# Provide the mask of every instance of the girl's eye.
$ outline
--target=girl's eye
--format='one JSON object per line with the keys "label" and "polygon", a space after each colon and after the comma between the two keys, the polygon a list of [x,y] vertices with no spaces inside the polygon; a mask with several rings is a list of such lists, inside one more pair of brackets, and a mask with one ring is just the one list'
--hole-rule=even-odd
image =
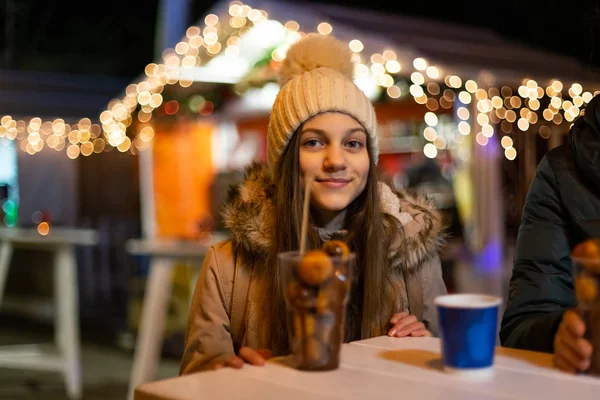
{"label": "girl's eye", "polygon": [[309,139],[304,142],[304,146],[311,148],[317,147],[321,145],[321,143],[319,140],[315,139]]}
{"label": "girl's eye", "polygon": [[352,140],[347,143],[347,146],[351,148],[356,149],[363,147],[363,143],[358,140]]}

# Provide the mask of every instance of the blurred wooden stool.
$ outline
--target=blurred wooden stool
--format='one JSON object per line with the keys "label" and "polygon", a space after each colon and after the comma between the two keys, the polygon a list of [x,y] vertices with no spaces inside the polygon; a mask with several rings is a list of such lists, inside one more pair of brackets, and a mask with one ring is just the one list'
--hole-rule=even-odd
{"label": "blurred wooden stool", "polygon": [[97,234],[95,230],[85,229],[54,228],[45,236],[40,235],[36,229],[8,228],[0,228],[0,304],[3,295],[11,259],[14,247],[54,252],[54,292],[55,304],[54,313],[55,335],[55,349],[48,349],[41,345],[0,346],[0,367],[8,368],[58,371],[63,373],[68,396],[72,399],[80,399],[82,395],[81,364],[81,357],[79,323],[78,289],[77,268],[74,248],[79,245],[91,246],[97,244]]}

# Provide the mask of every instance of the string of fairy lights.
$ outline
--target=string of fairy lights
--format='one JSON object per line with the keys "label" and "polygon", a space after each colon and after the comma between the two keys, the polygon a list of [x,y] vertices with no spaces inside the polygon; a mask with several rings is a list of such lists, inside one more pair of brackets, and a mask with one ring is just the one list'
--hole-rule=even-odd
{"label": "string of fairy lights", "polygon": [[[583,108],[598,92],[585,91],[581,84],[575,82],[568,85],[556,79],[542,84],[526,77],[516,90],[508,86],[497,87],[494,75],[488,71],[473,79],[467,79],[444,70],[442,66],[432,65],[423,57],[408,59],[401,53],[388,48],[380,53],[366,54],[365,46],[358,38],[348,42],[353,54],[357,79],[371,79],[391,101],[409,96],[428,109],[424,118],[425,127],[422,133],[425,143],[422,151],[427,157],[435,158],[439,151],[464,142],[466,137],[470,137],[481,146],[486,146],[494,136],[499,135],[506,159],[513,160],[517,157],[513,137],[520,132],[536,130],[542,137],[548,138],[553,131],[552,127],[570,123],[581,113]],[[151,63],[146,66],[143,80],[126,87],[124,98],[112,100],[98,118],[99,123],[93,123],[88,117],[71,124],[61,119],[42,121],[38,116],[27,120],[16,120],[7,115],[0,118],[0,140],[16,140],[21,150],[33,155],[41,151],[46,146],[57,151],[64,151],[69,158],[74,159],[114,149],[134,154],[147,148],[155,135],[152,120],[158,107],[163,106],[167,114],[176,114],[179,108],[178,104],[164,104],[163,91],[167,85],[179,85],[185,88],[193,84],[192,68],[204,65],[216,56],[234,57],[239,55],[242,38],[254,27],[271,20],[265,10],[255,9],[238,1],[232,1],[225,15],[208,14],[205,18],[203,27],[195,26],[188,28],[185,37],[172,49],[163,50],[162,63]],[[274,69],[283,60],[290,45],[306,35],[296,20],[283,23],[286,39],[272,50],[270,57]],[[437,129],[439,112],[445,109],[454,113],[457,124],[450,136],[440,134]],[[323,35],[333,34],[334,28],[329,22],[321,22],[315,31]],[[213,108],[205,101],[200,115],[210,115]]]}

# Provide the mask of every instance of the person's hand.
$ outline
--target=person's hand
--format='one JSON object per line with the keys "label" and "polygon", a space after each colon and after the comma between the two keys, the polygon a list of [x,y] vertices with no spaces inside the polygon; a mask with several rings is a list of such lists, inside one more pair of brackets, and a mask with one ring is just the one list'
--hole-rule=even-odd
{"label": "person's hand", "polygon": [[216,364],[214,367],[215,370],[225,367],[228,367],[238,369],[242,368],[245,363],[257,366],[264,366],[265,360],[272,357],[271,351],[266,349],[262,349],[254,350],[248,347],[242,347],[237,355],[231,356],[227,358],[221,363]]}
{"label": "person's hand", "polygon": [[409,336],[416,337],[433,336],[426,328],[423,322],[419,322],[416,317],[405,312],[404,312],[394,314],[390,321],[393,326],[388,332],[388,336],[399,338]]}
{"label": "person's hand", "polygon": [[554,339],[554,366],[559,369],[569,373],[576,373],[586,371],[590,366],[592,351],[592,344],[587,340],[583,338],[586,331],[585,323],[576,311],[569,310],[565,312]]}

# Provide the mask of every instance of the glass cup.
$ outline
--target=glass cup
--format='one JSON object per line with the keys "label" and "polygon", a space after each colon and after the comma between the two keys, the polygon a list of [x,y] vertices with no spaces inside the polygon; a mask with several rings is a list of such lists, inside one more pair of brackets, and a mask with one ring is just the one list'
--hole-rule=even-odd
{"label": "glass cup", "polygon": [[575,271],[575,290],[579,305],[579,312],[586,325],[586,338],[592,345],[593,349],[591,365],[587,373],[591,375],[600,376],[600,298],[599,294],[600,288],[600,258],[595,259],[572,257]]}
{"label": "glass cup", "polygon": [[287,252],[278,254],[279,265],[285,296],[290,347],[295,368],[307,371],[320,371],[333,370],[339,367],[341,345],[344,339],[346,309],[352,280],[352,266],[355,261],[355,253],[350,253],[347,257],[322,255],[326,258],[325,263],[329,262],[327,276],[322,282],[316,283],[322,279],[311,280],[302,269],[304,257],[298,252]]}

